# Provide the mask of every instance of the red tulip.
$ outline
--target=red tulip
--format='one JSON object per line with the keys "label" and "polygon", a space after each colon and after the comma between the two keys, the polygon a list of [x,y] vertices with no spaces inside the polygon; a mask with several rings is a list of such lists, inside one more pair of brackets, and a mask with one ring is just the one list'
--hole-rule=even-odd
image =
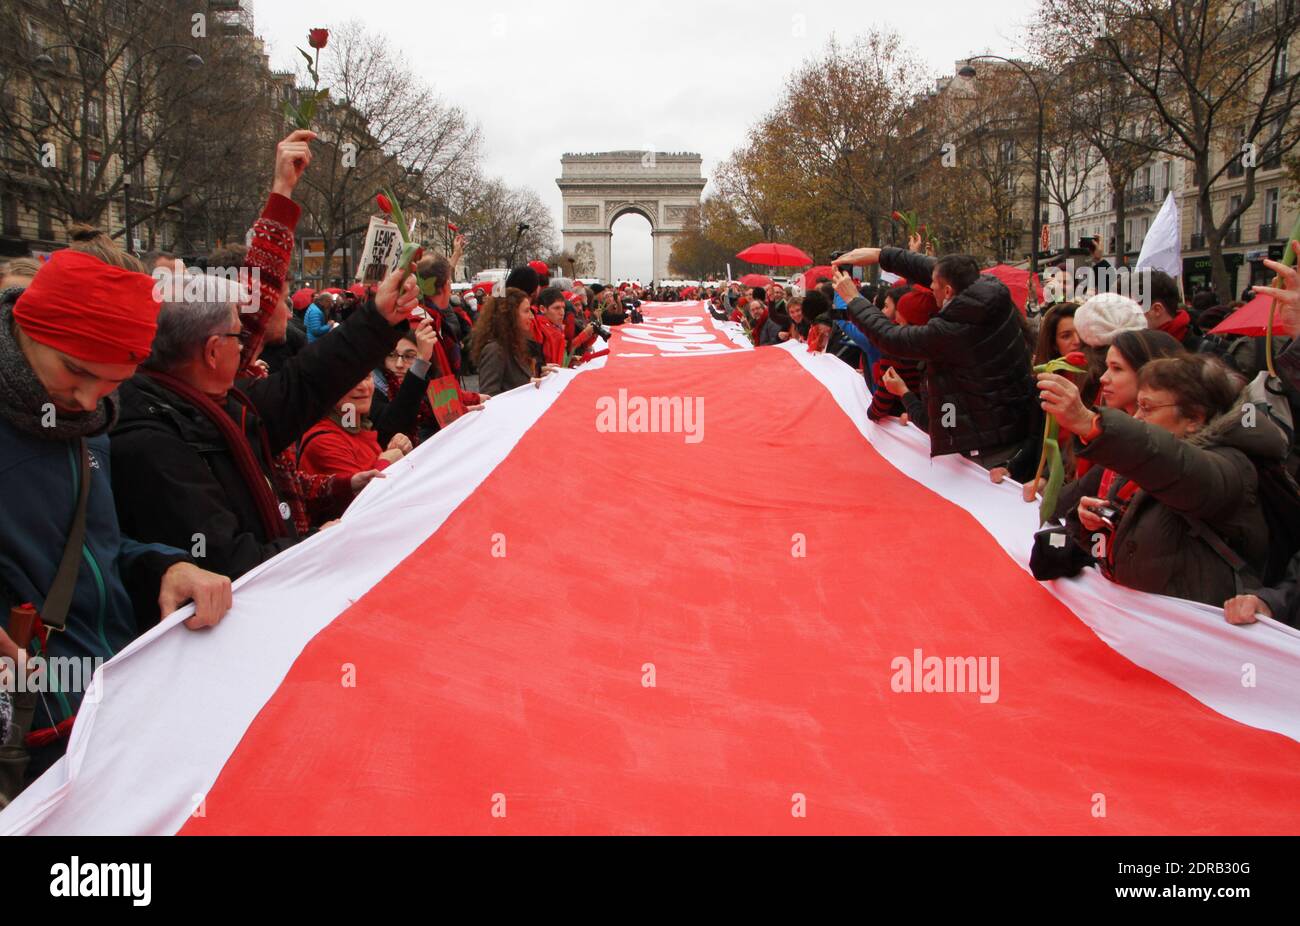
{"label": "red tulip", "polygon": [[322,49],[327,46],[329,31],[323,28],[314,28],[309,31],[308,40],[309,46],[315,49]]}
{"label": "red tulip", "polygon": [[919,227],[919,234],[923,237],[924,237],[925,229],[926,226],[922,223]]}
{"label": "red tulip", "polygon": [[891,216],[894,221],[902,221],[903,217],[900,212],[894,211]]}
{"label": "red tulip", "polygon": [[376,195],[376,202],[381,211],[386,215],[391,217],[392,213],[392,205],[388,198],[383,193]]}
{"label": "red tulip", "polygon": [[447,224],[448,229],[454,232],[459,232],[458,226],[453,223],[449,222]]}
{"label": "red tulip", "polygon": [[1067,354],[1063,359],[1068,363],[1073,366],[1086,368],[1088,364],[1085,354],[1079,351],[1075,351]]}

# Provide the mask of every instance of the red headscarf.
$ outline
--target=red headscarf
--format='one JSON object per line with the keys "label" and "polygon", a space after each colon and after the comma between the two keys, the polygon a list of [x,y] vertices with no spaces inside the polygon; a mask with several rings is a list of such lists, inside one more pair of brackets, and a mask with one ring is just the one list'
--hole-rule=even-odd
{"label": "red headscarf", "polygon": [[138,364],[148,356],[156,329],[160,301],[155,295],[155,280],[149,275],[112,266],[91,255],[70,249],[57,250],[42,266],[14,306],[14,317],[25,333],[34,340],[81,360],[98,363]]}

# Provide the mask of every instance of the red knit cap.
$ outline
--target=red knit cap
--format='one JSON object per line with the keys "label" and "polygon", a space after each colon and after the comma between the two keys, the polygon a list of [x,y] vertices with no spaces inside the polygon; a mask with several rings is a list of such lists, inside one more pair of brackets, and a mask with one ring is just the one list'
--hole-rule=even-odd
{"label": "red knit cap", "polygon": [[896,307],[898,316],[909,325],[925,325],[931,317],[939,311],[936,301],[931,290],[922,286],[914,286],[911,291],[900,298]]}
{"label": "red knit cap", "polygon": [[161,303],[155,295],[155,280],[152,276],[112,266],[87,253],[61,248],[46,261],[14,305],[14,318],[31,339],[81,360],[98,363],[137,364],[149,356]]}
{"label": "red knit cap", "polygon": [[549,278],[549,266],[540,260],[534,260],[527,265],[541,276]]}
{"label": "red knit cap", "polygon": [[292,307],[295,311],[304,311],[307,307],[311,305],[315,297],[315,292],[313,288],[306,287],[300,289],[293,294],[291,303]]}

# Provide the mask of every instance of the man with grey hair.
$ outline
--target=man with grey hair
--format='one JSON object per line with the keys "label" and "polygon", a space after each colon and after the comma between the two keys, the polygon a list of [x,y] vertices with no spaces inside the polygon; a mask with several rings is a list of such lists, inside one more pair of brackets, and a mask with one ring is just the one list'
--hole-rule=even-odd
{"label": "man with grey hair", "polygon": [[[406,278],[400,300],[396,275],[390,275],[369,302],[327,338],[318,339],[293,358],[276,374],[235,384],[241,369],[242,311],[250,308],[249,295],[233,281],[209,276],[200,286],[188,277],[183,292],[188,299],[201,290],[199,299],[163,302],[152,351],[137,375],[121,387],[122,413],[112,433],[112,473],[119,518],[132,536],[179,546],[213,571],[235,578],[302,539],[287,502],[276,489],[275,459],[387,356],[419,294],[414,279]],[[375,474],[369,472],[352,477],[363,485]],[[349,498],[360,486],[343,483]]]}

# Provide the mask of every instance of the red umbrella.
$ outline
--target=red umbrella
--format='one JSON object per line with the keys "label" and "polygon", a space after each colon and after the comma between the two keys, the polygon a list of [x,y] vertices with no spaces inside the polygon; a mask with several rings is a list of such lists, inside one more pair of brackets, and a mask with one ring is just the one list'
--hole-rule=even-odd
{"label": "red umbrella", "polygon": [[[1212,334],[1238,334],[1252,336],[1265,336],[1268,322],[1268,316],[1274,297],[1264,294],[1259,294],[1211,330]],[[1275,313],[1273,332],[1276,335],[1286,336],[1291,333],[1282,325],[1282,313]]]}
{"label": "red umbrella", "polygon": [[834,268],[828,265],[814,267],[809,270],[804,272],[802,281],[805,289],[810,289],[817,285],[818,281],[823,278],[827,280],[833,280],[834,276]]}
{"label": "red umbrella", "polygon": [[762,242],[749,247],[738,253],[736,257],[749,263],[764,265],[794,267],[812,264],[813,260],[809,255],[796,247],[787,244],[768,242]]}
{"label": "red umbrella", "polygon": [[749,287],[768,286],[773,282],[771,278],[762,274],[751,273],[740,278],[739,282],[743,285]]}
{"label": "red umbrella", "polygon": [[[1029,290],[1029,282],[1032,275],[1029,270],[1012,267],[1004,264],[1000,264],[981,272],[994,276],[1000,280],[1008,287],[1013,301],[1021,312],[1025,313]],[[1037,301],[1041,303],[1043,296],[1042,286],[1038,279],[1034,278],[1035,293]]]}

